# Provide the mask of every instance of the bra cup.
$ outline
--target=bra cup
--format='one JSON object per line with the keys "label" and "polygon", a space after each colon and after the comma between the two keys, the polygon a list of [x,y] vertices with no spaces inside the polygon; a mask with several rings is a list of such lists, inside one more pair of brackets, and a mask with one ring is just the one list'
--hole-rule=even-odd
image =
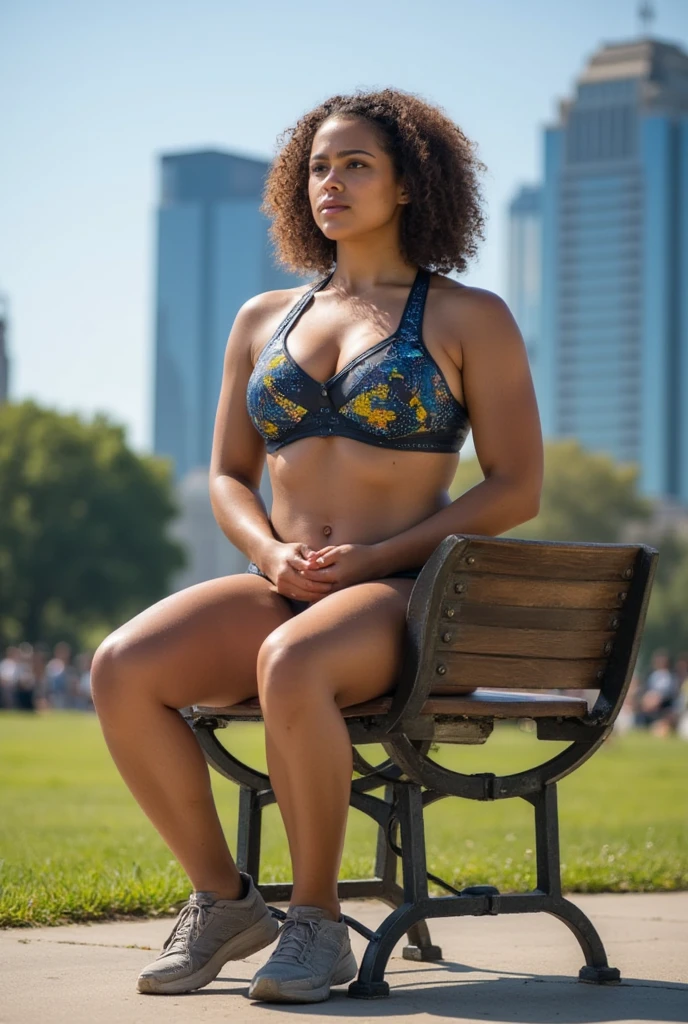
{"label": "bra cup", "polygon": [[387,351],[385,358],[373,366],[358,378],[349,398],[338,410],[339,414],[351,420],[359,426],[385,436],[394,438],[426,433],[451,432],[456,421],[458,405],[440,375],[427,360],[426,352],[417,345],[398,339]]}
{"label": "bra cup", "polygon": [[330,275],[302,296],[260,353],[249,379],[246,396],[247,410],[254,425],[265,441],[269,453],[284,445],[307,436],[347,436],[363,442],[406,450],[459,451],[470,429],[466,410],[453,396],[440,369],[423,343],[420,330],[429,277],[428,271],[419,270],[397,332],[365,353],[323,384],[310,377],[290,357],[284,343],[285,335],[315,291],[329,280]]}
{"label": "bra cup", "polygon": [[247,411],[257,430],[268,440],[275,440],[298,424],[310,410],[299,402],[298,376],[284,354],[280,350],[278,337],[264,347],[253,369],[246,394]]}

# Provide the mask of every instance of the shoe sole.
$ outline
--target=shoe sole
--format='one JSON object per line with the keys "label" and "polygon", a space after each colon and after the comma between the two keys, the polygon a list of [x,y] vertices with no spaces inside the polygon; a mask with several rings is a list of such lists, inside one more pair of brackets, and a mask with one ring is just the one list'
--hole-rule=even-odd
{"label": "shoe sole", "polygon": [[352,981],[358,975],[358,967],[352,952],[350,951],[338,966],[332,980],[317,988],[303,989],[299,990],[294,988],[282,989],[280,979],[267,977],[258,978],[249,988],[249,998],[269,1002],[298,1003],[311,1003],[324,1001],[329,997],[331,987]]}
{"label": "shoe sole", "polygon": [[[262,918],[251,926],[238,934],[221,946],[205,965],[193,974],[178,979],[162,980],[152,974],[139,977],[137,985],[139,992],[146,994],[179,994],[202,988],[216,978],[227,961],[242,959],[270,945],[277,937],[279,930],[279,922],[269,914],[268,919]],[[265,933],[268,922],[274,925],[269,936]]]}

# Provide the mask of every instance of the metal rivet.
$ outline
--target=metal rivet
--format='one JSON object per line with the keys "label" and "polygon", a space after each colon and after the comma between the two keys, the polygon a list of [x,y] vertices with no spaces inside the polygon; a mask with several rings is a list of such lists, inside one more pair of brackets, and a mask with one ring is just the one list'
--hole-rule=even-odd
{"label": "metal rivet", "polygon": [[445,610],[445,615],[451,619],[454,615],[454,609],[450,607],[446,609]]}
{"label": "metal rivet", "polygon": [[623,573],[623,577],[626,579],[631,579],[633,576],[633,568],[628,567]]}
{"label": "metal rivet", "polygon": [[610,625],[611,629],[617,629],[619,625],[620,621],[617,617],[611,619]]}
{"label": "metal rivet", "polygon": [[466,559],[466,563],[469,565],[473,565],[475,562],[475,557],[473,556],[468,556]]}
{"label": "metal rivet", "polygon": [[466,584],[462,582],[455,584],[455,588],[454,588],[456,593],[461,593],[465,592],[466,588]]}
{"label": "metal rivet", "polygon": [[627,593],[625,592],[620,592],[618,595],[619,600],[623,603],[626,599],[627,597]]}
{"label": "metal rivet", "polygon": [[608,641],[604,645],[604,653],[605,655],[609,655],[611,653],[612,649],[612,643]]}
{"label": "metal rivet", "polygon": [[442,638],[443,642],[447,643],[451,641],[452,637],[452,633],[446,632],[448,633],[443,634]]}
{"label": "metal rivet", "polygon": [[602,680],[604,676],[604,671],[602,670],[598,670],[596,674],[596,677],[598,681]]}
{"label": "metal rivet", "polygon": [[446,673],[446,668],[447,667],[442,664],[440,664],[436,666],[436,673],[442,675]]}

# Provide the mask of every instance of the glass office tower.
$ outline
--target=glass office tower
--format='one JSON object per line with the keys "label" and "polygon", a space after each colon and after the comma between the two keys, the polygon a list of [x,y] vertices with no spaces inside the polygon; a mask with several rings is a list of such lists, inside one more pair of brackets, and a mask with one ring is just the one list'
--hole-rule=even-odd
{"label": "glass office tower", "polygon": [[578,80],[574,98],[561,102],[558,123],[545,129],[542,201],[542,294],[541,339],[533,369],[544,431],[547,436],[574,436],[589,448],[606,450],[618,460],[640,463],[642,492],[688,502],[688,54],[675,45],[645,38],[636,42],[606,45],[595,54]]}
{"label": "glass office tower", "polygon": [[542,255],[541,246],[542,225],[541,208],[541,190],[539,186],[522,186],[509,206],[508,241],[508,270],[507,301],[523,335],[531,368],[534,372],[538,359],[540,338],[541,288]]}
{"label": "glass office tower", "polygon": [[298,285],[302,280],[277,268],[271,255],[267,232],[268,221],[259,210],[264,179],[270,165],[266,162],[214,151],[163,155],[161,159],[161,197],[157,217],[157,277],[156,288],[154,452],[173,458],[177,478],[183,477],[189,470],[209,465],[213,428],[227,338],[235,316],[243,302],[262,291]]}

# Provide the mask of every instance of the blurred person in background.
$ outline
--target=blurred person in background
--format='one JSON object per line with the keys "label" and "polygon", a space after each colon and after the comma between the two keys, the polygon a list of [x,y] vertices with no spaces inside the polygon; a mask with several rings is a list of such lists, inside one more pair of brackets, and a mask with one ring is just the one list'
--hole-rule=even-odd
{"label": "blurred person in background", "polygon": [[32,659],[33,681],[34,679],[33,694],[33,704],[35,710],[44,710],[48,707],[47,692],[48,683],[47,670],[47,665],[49,658],[49,648],[44,643],[38,642],[34,647]]}
{"label": "blurred person in background", "polygon": [[642,688],[640,676],[634,672],[624,701],[615,721],[613,729],[614,733],[622,736],[636,726],[638,697]]}
{"label": "blurred person in background", "polygon": [[667,736],[671,730],[674,720],[674,706],[678,693],[676,675],[672,672],[670,657],[666,650],[660,649],[654,652],[651,662],[652,667],[646,681],[644,690],[640,698],[640,722],[658,736]]}
{"label": "blurred person in background", "polygon": [[53,656],[48,662],[46,667],[47,685],[47,698],[51,708],[62,709],[71,706],[73,697],[74,683],[75,674],[71,666],[72,651],[71,647],[67,642],[61,641],[56,644],[53,651]]}
{"label": "blurred person in background", "polygon": [[677,658],[675,664],[675,671],[678,694],[675,707],[676,713],[676,733],[681,739],[688,740],[688,652],[682,652]]}
{"label": "blurred person in background", "polygon": [[20,652],[17,646],[8,646],[0,663],[0,709],[12,709],[15,705],[15,696],[20,670]]}
{"label": "blurred person in background", "polygon": [[91,666],[93,657],[92,652],[83,652],[78,654],[75,660],[75,682],[74,707],[83,710],[93,710],[93,705],[91,689]]}
{"label": "blurred person in background", "polygon": [[34,652],[33,646],[26,642],[19,644],[19,655],[18,672],[15,691],[15,707],[20,710],[35,711],[36,671],[41,674],[44,668],[44,661],[41,656],[40,652]]}

